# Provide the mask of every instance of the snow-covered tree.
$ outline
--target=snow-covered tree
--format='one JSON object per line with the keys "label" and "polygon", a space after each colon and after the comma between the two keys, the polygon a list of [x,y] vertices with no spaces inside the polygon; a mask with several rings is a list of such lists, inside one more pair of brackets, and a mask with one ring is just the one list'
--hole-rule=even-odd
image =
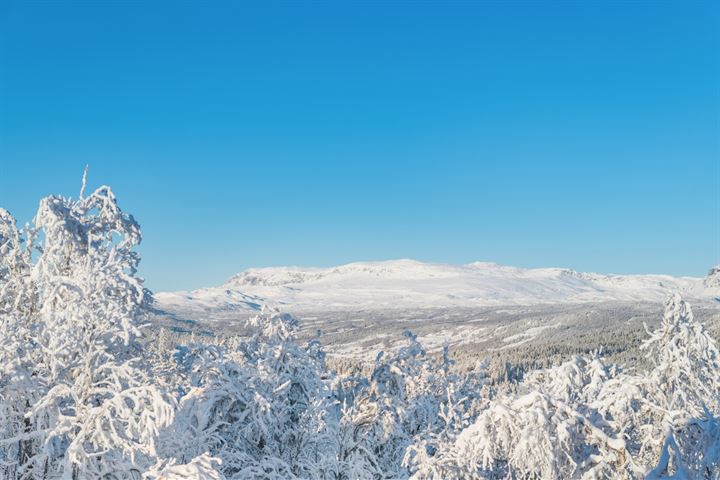
{"label": "snow-covered tree", "polygon": [[256,332],[234,352],[221,347],[191,346],[179,361],[190,371],[191,387],[180,401],[180,409],[173,435],[176,441],[189,447],[190,457],[201,453],[208,447],[211,454],[223,458],[222,471],[227,478],[340,478],[336,429],[339,412],[331,400],[327,381],[322,377],[325,371],[323,353],[315,340],[304,349],[294,340],[298,321],[289,315],[266,309],[249,322]]}
{"label": "snow-covered tree", "polygon": [[41,445],[41,437],[32,433],[33,424],[25,415],[32,405],[38,401],[42,392],[40,382],[36,375],[33,367],[38,358],[35,351],[33,316],[37,310],[36,299],[36,290],[31,280],[31,253],[26,239],[16,225],[16,221],[6,210],[0,209],[0,328],[4,334],[0,338],[0,475],[4,478],[17,478]]}
{"label": "snow-covered tree", "polygon": [[[148,300],[148,293],[135,273],[139,258],[134,248],[140,241],[140,228],[132,217],[121,211],[110,187],[101,187],[90,195],[72,199],[53,195],[42,200],[32,227],[27,229],[29,243],[21,249],[22,237],[4,210],[0,219],[3,325],[11,334],[2,340],[2,354],[5,360],[14,354],[12,361],[4,361],[0,379],[0,396],[6,414],[9,403],[25,397],[2,421],[0,445],[7,478],[136,478],[160,461],[156,448],[158,432],[172,422],[174,411],[172,401],[163,391],[151,385],[144,370],[138,364],[140,346],[137,320],[140,310]],[[37,250],[36,261],[30,255],[33,249]]]}
{"label": "snow-covered tree", "polygon": [[450,372],[450,361],[446,349],[441,362],[428,354],[412,332],[405,331],[406,344],[390,355],[381,352],[376,359],[374,368],[367,382],[358,382],[350,404],[344,409],[343,424],[345,431],[351,433],[344,438],[344,444],[357,454],[359,462],[372,466],[379,471],[375,477],[388,478],[400,478],[415,470],[422,469],[425,457],[436,449],[438,442],[444,441],[450,431],[460,428],[468,398],[462,396],[460,377]]}
{"label": "snow-covered tree", "polygon": [[717,437],[717,417],[720,413],[720,354],[714,341],[701,323],[695,320],[690,306],[676,294],[668,298],[660,327],[650,333],[650,338],[641,346],[655,366],[644,379],[645,422],[637,429],[641,433],[642,454],[649,453],[654,458],[659,454],[659,461],[650,474],[652,478],[673,474],[679,478],[707,470],[715,472],[713,478],[720,476],[720,464],[717,457],[717,451],[706,451]]}
{"label": "snow-covered tree", "polygon": [[502,394],[491,400],[470,426],[462,431],[452,443],[443,447],[424,470],[414,478],[527,478],[552,479],[575,478],[606,478],[624,471],[627,454],[624,442],[587,402],[611,372],[599,359],[576,358],[559,366],[529,376],[517,394],[509,393]]}

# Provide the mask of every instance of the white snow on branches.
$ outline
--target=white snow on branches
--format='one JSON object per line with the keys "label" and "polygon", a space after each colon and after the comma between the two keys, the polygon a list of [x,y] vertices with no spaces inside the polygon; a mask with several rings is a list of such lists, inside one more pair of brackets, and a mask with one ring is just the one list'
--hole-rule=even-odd
{"label": "white snow on branches", "polygon": [[142,320],[153,298],[137,274],[140,228],[131,215],[122,212],[111,189],[104,186],[87,195],[85,174],[79,199],[51,196],[42,200],[33,222],[20,229],[9,212],[0,209],[0,438],[0,478],[16,480],[63,479],[155,480],[284,479],[562,479],[639,478],[720,479],[720,354],[713,339],[678,294],[668,297],[662,321],[642,345],[651,368],[639,372],[634,365],[610,365],[604,361],[601,349],[588,356],[578,356],[553,367],[527,373],[522,380],[491,381],[483,362],[462,374],[453,366],[446,346],[442,356],[430,354],[410,331],[399,350],[379,354],[369,371],[335,372],[328,367],[319,337],[300,343],[296,318],[268,307],[249,321],[247,336],[227,338],[194,336],[181,344],[163,328],[157,338],[145,338]]}

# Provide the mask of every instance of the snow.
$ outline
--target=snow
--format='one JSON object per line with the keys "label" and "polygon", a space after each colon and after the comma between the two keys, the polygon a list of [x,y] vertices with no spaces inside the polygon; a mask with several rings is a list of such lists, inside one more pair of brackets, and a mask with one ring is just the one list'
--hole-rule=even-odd
{"label": "snow", "polygon": [[[408,261],[353,264],[330,269],[275,269],[246,271],[221,288],[173,295],[166,299],[199,311],[261,310],[247,322],[248,335],[181,339],[162,329],[156,337],[142,334],[152,297],[136,275],[141,231],[132,216],[121,211],[110,187],[102,187],[85,197],[85,180],[78,200],[55,196],[44,198],[32,224],[20,230],[10,213],[0,208],[0,452],[0,478],[35,480],[111,478],[115,480],[325,479],[544,478],[702,478],[720,480],[720,352],[711,333],[679,294],[668,295],[660,325],[647,331],[640,349],[646,360],[644,368],[632,356],[626,365],[607,364],[600,351],[542,369],[526,369],[523,376],[492,376],[488,361],[477,359],[469,369],[458,370],[446,344],[440,356],[429,355],[427,348],[501,332],[507,345],[519,344],[563,327],[564,315],[546,315],[558,308],[533,307],[537,315],[513,328],[486,320],[493,312],[473,313],[469,322],[454,322],[456,310],[421,311],[453,327],[427,341],[404,328],[400,347],[377,354],[370,370],[330,367],[319,336],[300,340],[300,322],[288,313],[259,305],[267,299],[292,300],[301,307],[312,299],[338,317],[337,305],[386,305],[395,296],[395,306],[429,304],[440,298],[452,302],[472,301],[489,292],[493,301],[581,302],[588,298],[652,298],[670,288],[692,295],[706,295],[716,282],[655,276],[612,277],[555,269],[526,270],[479,263],[457,267]],[[380,338],[391,341],[395,333],[367,308],[361,329],[381,327]],[[400,325],[416,318],[394,309]],[[323,322],[322,312],[307,317],[313,327]],[[589,322],[591,312],[585,304],[564,310],[580,309]],[[505,374],[516,367],[505,362]]]}
{"label": "snow", "polygon": [[578,272],[560,268],[525,269],[482,262],[459,265],[428,263],[405,259],[391,261],[354,263],[328,268],[275,267],[249,269],[230,278],[224,285],[187,292],[163,292],[155,295],[158,307],[170,311],[194,309],[209,311],[237,310],[256,311],[262,303],[275,306],[294,313],[323,310],[391,309],[501,306],[599,302],[608,301],[644,301],[661,302],[670,292],[679,292],[687,299],[708,299],[720,293],[720,287],[701,278],[660,275],[608,275]]}
{"label": "snow", "polygon": [[559,323],[553,323],[555,324],[531,327],[521,333],[507,336],[502,341],[507,344],[499,349],[513,348],[528,342],[537,337],[547,330],[556,328],[562,325]]}

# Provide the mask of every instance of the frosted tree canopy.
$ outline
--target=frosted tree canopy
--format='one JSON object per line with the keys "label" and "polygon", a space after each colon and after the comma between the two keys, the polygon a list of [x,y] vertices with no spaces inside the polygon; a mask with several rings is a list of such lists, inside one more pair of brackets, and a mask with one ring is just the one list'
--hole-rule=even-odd
{"label": "frosted tree canopy", "polygon": [[483,362],[460,374],[445,350],[443,355],[430,354],[410,331],[399,351],[381,353],[367,371],[341,372],[329,368],[320,336],[305,342],[297,338],[298,319],[267,307],[248,323],[248,335],[221,338],[197,336],[181,339],[171,331],[149,334],[144,316],[153,300],[137,274],[140,227],[132,216],[121,210],[111,188],[103,186],[85,195],[85,181],[78,199],[53,196],[42,199],[34,221],[20,228],[11,214],[0,208],[0,423],[0,478],[16,480],[65,479],[153,480],[170,479],[603,479],[720,479],[720,358],[715,342],[684,300],[675,294],[667,299],[659,328],[648,330],[642,349],[650,368],[605,363],[601,350],[546,369],[526,371],[519,379],[492,381]]}

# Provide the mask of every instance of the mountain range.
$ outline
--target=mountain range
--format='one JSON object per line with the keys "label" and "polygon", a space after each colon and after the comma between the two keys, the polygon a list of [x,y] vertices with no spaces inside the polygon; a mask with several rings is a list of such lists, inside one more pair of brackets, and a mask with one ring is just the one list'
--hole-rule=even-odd
{"label": "mountain range", "polygon": [[276,267],[248,269],[232,277],[221,286],[188,291],[156,293],[155,298],[159,308],[170,311],[200,310],[209,312],[228,311],[255,311],[265,304],[292,312],[424,308],[478,307],[510,305],[575,304],[612,301],[631,302],[660,302],[671,292],[678,292],[688,299],[711,300],[720,293],[720,269],[712,269],[708,277],[675,277],[667,275],[611,275],[579,272],[562,268],[526,269],[482,262],[459,265],[427,263],[407,259],[377,262],[359,262],[328,268]]}

